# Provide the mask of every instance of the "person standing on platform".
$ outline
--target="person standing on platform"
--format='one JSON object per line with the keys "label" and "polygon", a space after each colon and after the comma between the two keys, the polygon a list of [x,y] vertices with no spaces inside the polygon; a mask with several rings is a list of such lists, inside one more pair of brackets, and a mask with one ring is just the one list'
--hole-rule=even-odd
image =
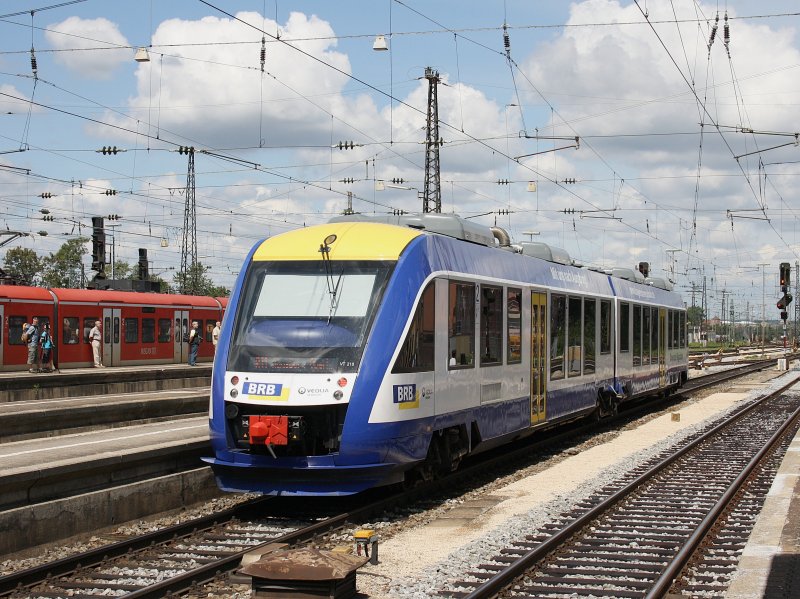
{"label": "person standing on platform", "polygon": [[50,324],[45,323],[40,337],[41,353],[41,363],[43,372],[51,372],[55,369],[52,363],[52,357],[53,342],[50,333]]}
{"label": "person standing on platform", "polygon": [[40,372],[41,366],[39,351],[39,342],[38,317],[33,317],[31,324],[26,329],[23,334],[24,335],[23,339],[26,341],[28,350],[28,356],[27,363],[29,366],[29,372],[32,373]]}
{"label": "person standing on platform", "polygon": [[217,321],[215,326],[212,331],[212,342],[215,352],[217,347],[219,339],[221,325],[221,321]]}
{"label": "person standing on platform", "polygon": [[188,366],[196,366],[196,362],[200,344],[202,341],[202,336],[199,331],[199,325],[198,321],[193,321],[189,335],[189,345]]}
{"label": "person standing on platform", "polygon": [[102,325],[101,320],[96,320],[95,325],[89,332],[89,339],[91,343],[93,353],[94,367],[98,368],[103,367],[101,350],[102,332],[101,333]]}

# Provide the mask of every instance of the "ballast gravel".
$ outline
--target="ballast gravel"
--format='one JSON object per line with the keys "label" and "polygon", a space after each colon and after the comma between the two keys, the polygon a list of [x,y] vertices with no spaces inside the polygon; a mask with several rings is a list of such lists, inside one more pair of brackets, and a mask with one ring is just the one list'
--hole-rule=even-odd
{"label": "ballast gravel", "polygon": [[[450,523],[442,510],[428,516],[419,516],[420,525],[405,527],[379,545],[379,565],[368,564],[357,572],[358,592],[373,599],[421,599],[435,596],[442,590],[460,590],[453,583],[469,578],[466,573],[474,570],[513,543],[569,511],[580,501],[599,489],[614,482],[632,469],[703,427],[709,419],[717,418],[736,408],[743,402],[777,389],[798,373],[790,372],[761,384],[758,374],[746,380],[757,381],[752,391],[715,393],[670,409],[658,415],[643,418],[617,432],[600,436],[605,438],[599,443],[593,438],[565,456],[557,455],[529,468],[530,473],[515,474],[512,481],[498,481],[464,496],[460,506],[487,494],[499,501],[478,516],[464,521],[454,518]],[[680,420],[673,420],[672,413],[680,413]]]}

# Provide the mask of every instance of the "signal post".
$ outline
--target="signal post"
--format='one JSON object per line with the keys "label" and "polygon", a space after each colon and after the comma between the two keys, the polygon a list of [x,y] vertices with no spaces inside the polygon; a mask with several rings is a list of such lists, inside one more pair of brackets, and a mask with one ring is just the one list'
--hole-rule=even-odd
{"label": "signal post", "polygon": [[787,345],[787,319],[788,315],[787,310],[788,305],[792,302],[793,297],[789,291],[791,274],[791,267],[789,262],[782,262],[779,267],[779,272],[780,290],[783,295],[778,301],[776,305],[780,311],[780,317],[783,322],[783,339],[784,349]]}

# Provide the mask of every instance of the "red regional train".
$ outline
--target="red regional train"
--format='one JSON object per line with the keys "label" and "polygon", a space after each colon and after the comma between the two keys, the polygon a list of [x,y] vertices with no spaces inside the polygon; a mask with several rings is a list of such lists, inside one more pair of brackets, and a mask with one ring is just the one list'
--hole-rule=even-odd
{"label": "red regional train", "polygon": [[217,321],[221,321],[227,304],[227,298],[147,293],[105,290],[63,289],[0,285],[0,321],[2,325],[0,347],[0,371],[22,370],[26,368],[27,348],[21,338],[23,325],[38,316],[40,332],[45,322],[49,324],[54,343],[54,364],[59,368],[91,367],[93,363],[92,350],[88,334],[97,319],[103,322],[102,364],[109,366],[187,362],[189,346],[184,340],[192,321],[197,320],[206,342],[200,345],[198,361],[211,362],[213,358],[212,331]]}

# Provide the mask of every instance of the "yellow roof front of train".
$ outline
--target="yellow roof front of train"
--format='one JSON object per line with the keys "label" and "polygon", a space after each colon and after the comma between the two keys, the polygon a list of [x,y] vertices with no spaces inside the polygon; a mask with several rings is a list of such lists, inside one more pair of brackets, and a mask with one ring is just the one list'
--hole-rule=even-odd
{"label": "yellow roof front of train", "polygon": [[407,245],[422,233],[413,229],[378,223],[357,223],[333,223],[294,230],[265,240],[254,254],[253,261],[321,260],[320,247],[328,236],[336,234],[336,240],[330,244],[330,260],[397,260]]}

